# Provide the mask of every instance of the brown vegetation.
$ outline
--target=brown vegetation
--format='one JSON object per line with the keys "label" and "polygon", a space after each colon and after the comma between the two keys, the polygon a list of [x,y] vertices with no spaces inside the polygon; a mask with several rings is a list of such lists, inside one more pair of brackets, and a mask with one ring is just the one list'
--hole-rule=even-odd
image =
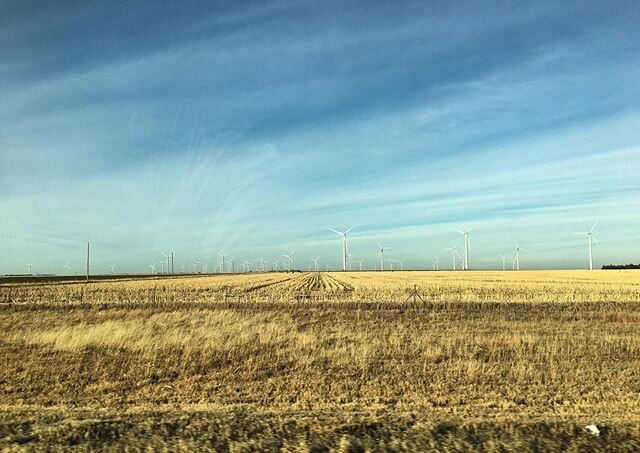
{"label": "brown vegetation", "polygon": [[[51,445],[116,448],[125,444],[170,449],[274,450],[372,450],[567,449],[631,450],[640,448],[640,276],[632,272],[596,272],[269,274],[14,287],[0,289],[0,329],[0,447]],[[581,429],[592,422],[604,428],[597,439]],[[406,300],[414,284],[428,303]]]}

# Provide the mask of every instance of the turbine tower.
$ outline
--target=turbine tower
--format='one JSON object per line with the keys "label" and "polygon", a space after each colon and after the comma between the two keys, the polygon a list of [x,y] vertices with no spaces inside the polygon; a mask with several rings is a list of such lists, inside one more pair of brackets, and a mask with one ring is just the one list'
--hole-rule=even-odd
{"label": "turbine tower", "polygon": [[218,252],[218,254],[221,258],[221,273],[224,273],[225,271],[225,259],[228,255],[223,254],[220,252]]}
{"label": "turbine tower", "polygon": [[309,259],[314,263],[315,268],[315,272],[318,272],[319,270],[318,262],[319,258],[320,257],[315,257],[317,258],[313,258]]}
{"label": "turbine tower", "polygon": [[453,230],[458,232],[463,235],[464,243],[464,253],[463,270],[469,270],[469,257],[470,245],[469,234],[473,229],[475,227],[472,227],[465,231],[459,230]]}
{"label": "turbine tower", "polygon": [[592,241],[595,241],[599,246],[599,243],[597,239],[593,233],[599,221],[596,221],[589,232],[583,233],[575,233],[573,234],[582,235],[586,235],[588,238],[589,261],[589,270],[593,270],[593,262],[592,245]]}
{"label": "turbine tower", "polygon": [[515,256],[515,264],[516,270],[520,270],[519,254],[520,250],[527,251],[519,246],[517,241],[515,241],[515,242],[516,247],[513,253]]}
{"label": "turbine tower", "polygon": [[28,275],[32,275],[32,270],[33,264],[31,263],[26,263],[26,265],[28,268]]}
{"label": "turbine tower", "polygon": [[343,236],[343,271],[347,271],[348,250],[347,237],[348,233],[352,231],[357,225],[358,224],[354,224],[353,226],[346,231],[345,232],[341,232],[337,230],[330,228],[328,229],[331,231],[335,233]]}
{"label": "turbine tower", "polygon": [[168,255],[163,252],[160,253],[166,258],[166,273],[169,274],[170,269],[170,265],[171,255]]}
{"label": "turbine tower", "polygon": [[499,255],[499,256],[502,260],[502,270],[505,271],[506,269],[506,259],[507,255]]}
{"label": "turbine tower", "polygon": [[456,256],[458,253],[457,249],[458,243],[457,241],[456,244],[452,247],[448,247],[444,249],[451,251],[453,256],[453,266],[452,270],[455,271],[456,271]]}
{"label": "turbine tower", "polygon": [[114,274],[115,272],[116,264],[112,264],[110,265],[111,271],[111,273]]}
{"label": "turbine tower", "polygon": [[[384,271],[384,255],[385,247],[381,244],[378,242],[377,241],[378,248],[379,246],[380,262],[380,270],[383,271]],[[389,247],[385,248],[387,249],[391,248]]]}
{"label": "turbine tower", "polygon": [[293,260],[293,256],[295,252],[295,250],[288,255],[284,255],[282,256],[288,259],[288,271],[290,272],[292,269]]}

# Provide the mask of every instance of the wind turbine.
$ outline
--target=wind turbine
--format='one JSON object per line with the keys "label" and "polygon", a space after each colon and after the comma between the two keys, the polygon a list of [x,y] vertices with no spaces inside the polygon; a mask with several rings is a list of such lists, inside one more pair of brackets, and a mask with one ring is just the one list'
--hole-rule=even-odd
{"label": "wind turbine", "polygon": [[197,273],[198,271],[198,266],[200,263],[195,257],[192,263],[193,271],[193,273]]}
{"label": "wind turbine", "polygon": [[[378,242],[377,241],[378,248],[379,246],[380,262],[380,270],[383,271],[384,271],[384,253],[385,247]],[[385,248],[387,249],[391,248],[389,247]]]}
{"label": "wind turbine", "polygon": [[181,273],[184,274],[184,269],[185,267],[183,262],[181,265]]}
{"label": "wind turbine", "polygon": [[166,273],[169,274],[170,267],[170,263],[171,255],[168,255],[163,252],[160,253],[166,258],[167,262]]}
{"label": "wind turbine", "polygon": [[448,247],[444,249],[451,251],[453,256],[453,271],[456,271],[456,256],[458,253],[457,249],[458,243],[457,241],[456,244],[452,247]]}
{"label": "wind turbine", "polygon": [[593,262],[592,245],[592,241],[595,241],[599,246],[599,243],[597,239],[593,233],[599,221],[596,221],[589,232],[583,233],[575,233],[573,234],[582,235],[586,235],[588,238],[589,261],[589,270],[593,270]]}
{"label": "wind turbine", "polygon": [[205,273],[205,275],[208,271],[208,263],[203,263],[202,266],[203,273]]}
{"label": "wind turbine", "polygon": [[400,264],[400,270],[403,271],[403,268],[404,262],[406,259],[404,258],[396,262],[399,262]]}
{"label": "wind turbine", "polygon": [[151,269],[151,273],[154,274],[155,274],[155,269],[156,265],[154,264],[150,264],[149,266]]}
{"label": "wind turbine", "polygon": [[343,236],[343,271],[347,271],[348,250],[347,237],[348,233],[352,231],[357,225],[358,224],[354,224],[353,226],[346,231],[345,232],[341,232],[337,230],[330,228],[328,229],[331,231],[335,233]]}
{"label": "wind turbine", "polygon": [[507,255],[499,255],[499,256],[502,260],[502,270],[505,271],[506,269],[506,263],[505,265]]}
{"label": "wind turbine", "polygon": [[526,249],[524,249],[519,246],[517,241],[515,241],[516,248],[515,248],[513,253],[515,256],[516,270],[520,270],[519,254],[520,250],[526,251]]}
{"label": "wind turbine", "polygon": [[261,264],[260,268],[262,273],[266,271],[266,262],[265,260],[261,258],[260,260]]}
{"label": "wind turbine", "polygon": [[112,264],[110,265],[111,269],[111,273],[114,274],[115,272],[116,264]]}
{"label": "wind turbine", "polygon": [[278,261],[274,261],[272,264],[272,271],[278,271],[278,263],[279,265]]}
{"label": "wind turbine", "polygon": [[293,256],[295,252],[295,250],[288,255],[284,255],[282,256],[288,259],[288,271],[290,272],[292,268],[293,260]]}
{"label": "wind turbine", "polygon": [[459,230],[453,230],[458,232],[463,235],[464,245],[464,255],[463,270],[469,270],[469,257],[470,245],[469,234],[473,229],[475,227],[472,227],[465,231]]}
{"label": "wind turbine", "polygon": [[230,258],[229,263],[231,269],[231,273],[235,273],[235,260]]}
{"label": "wind turbine", "polygon": [[218,252],[218,254],[221,258],[221,273],[224,273],[225,271],[225,259],[228,255],[223,254],[220,252]]}
{"label": "wind turbine", "polygon": [[247,261],[246,261],[242,264],[244,264],[246,272],[251,272],[251,267],[250,267],[252,263],[251,263]]}
{"label": "wind turbine", "polygon": [[318,263],[319,257],[315,257],[317,258],[311,258],[310,260],[314,263],[315,267],[315,272],[318,272],[319,270]]}
{"label": "wind turbine", "polygon": [[391,259],[389,259],[390,269],[391,272],[393,272],[394,268],[393,269],[393,264],[395,261]]}
{"label": "wind turbine", "polygon": [[71,268],[69,262],[68,262],[62,267],[67,270],[67,275],[70,275]]}
{"label": "wind turbine", "polygon": [[433,265],[434,270],[439,271],[439,266],[440,262],[439,257],[436,257],[433,261],[432,259]]}
{"label": "wind turbine", "polygon": [[164,268],[164,262],[163,260],[159,260],[159,262],[161,265],[161,273],[163,274],[165,273]]}
{"label": "wind turbine", "polygon": [[356,261],[359,265],[359,271],[362,271],[363,270],[362,267],[364,261],[362,260],[358,260]]}
{"label": "wind turbine", "polygon": [[33,264],[31,263],[26,263],[26,265],[28,268],[28,275],[32,275],[32,270]]}

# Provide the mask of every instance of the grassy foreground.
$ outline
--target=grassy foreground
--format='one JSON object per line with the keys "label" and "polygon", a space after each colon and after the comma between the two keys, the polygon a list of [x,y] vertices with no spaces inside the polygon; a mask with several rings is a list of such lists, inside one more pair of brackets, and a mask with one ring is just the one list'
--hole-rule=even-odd
{"label": "grassy foreground", "polygon": [[[588,272],[268,274],[117,282],[0,286],[0,363],[0,448],[18,451],[40,449],[168,450],[289,451],[529,451],[637,451],[640,447],[640,272]],[[414,284],[428,303],[405,301]],[[602,433],[596,437],[583,430],[586,424],[597,424]]]}

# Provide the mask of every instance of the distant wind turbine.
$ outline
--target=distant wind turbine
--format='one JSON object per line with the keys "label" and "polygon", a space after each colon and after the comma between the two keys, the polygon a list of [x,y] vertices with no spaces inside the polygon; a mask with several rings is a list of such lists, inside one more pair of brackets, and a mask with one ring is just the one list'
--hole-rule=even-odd
{"label": "distant wind turbine", "polygon": [[155,274],[155,269],[156,265],[154,264],[150,264],[149,266],[151,269],[151,273],[154,274]]}
{"label": "distant wind turbine", "polygon": [[502,270],[505,271],[506,269],[506,263],[505,265],[507,255],[499,255],[499,256],[502,260]]}
{"label": "distant wind turbine", "polygon": [[62,267],[67,270],[67,275],[70,275],[71,267],[69,262],[68,262]]}
{"label": "distant wind turbine", "polygon": [[32,275],[32,270],[33,264],[31,263],[26,263],[26,265],[28,268],[28,275]]}
{"label": "distant wind turbine", "polygon": [[456,255],[458,255],[457,246],[458,246],[458,242],[455,243],[453,247],[448,247],[444,249],[451,251],[453,256],[453,266],[452,270],[455,271],[456,271]]}
{"label": "distant wind turbine", "polygon": [[168,255],[163,252],[160,253],[166,258],[166,273],[169,274],[170,269],[170,265],[171,255]]}
{"label": "distant wind turbine", "polygon": [[472,227],[465,231],[459,230],[453,230],[458,232],[463,235],[464,245],[464,253],[463,270],[469,270],[469,257],[470,245],[469,234],[473,229],[475,227]]}
{"label": "distant wind turbine", "polygon": [[290,272],[292,269],[293,260],[294,256],[295,250],[288,255],[284,255],[282,256],[288,259],[288,271]]}
{"label": "distant wind turbine", "polygon": [[115,272],[116,264],[112,264],[110,265],[111,269],[111,273],[114,274]]}
{"label": "distant wind turbine", "polygon": [[592,245],[592,241],[595,241],[599,246],[599,243],[597,239],[593,233],[599,221],[596,221],[589,232],[583,233],[575,233],[573,234],[582,235],[586,235],[588,238],[589,263],[589,270],[593,270],[593,260]]}
{"label": "distant wind turbine", "polygon": [[386,248],[381,244],[378,241],[377,244],[379,249],[380,259],[380,271],[384,271],[384,253],[385,249],[390,249],[390,247],[386,247]]}
{"label": "distant wind turbine", "polygon": [[315,272],[318,272],[319,270],[318,262],[319,258],[320,257],[315,257],[317,258],[313,258],[309,259],[314,263],[315,268]]}
{"label": "distant wind turbine", "polygon": [[354,224],[353,226],[344,232],[339,231],[331,228],[329,228],[329,230],[337,234],[342,235],[343,239],[343,271],[347,271],[348,250],[347,237],[348,233],[350,233],[357,225],[358,224]]}
{"label": "distant wind turbine", "polygon": [[433,265],[433,269],[437,271],[439,271],[439,266],[440,262],[439,257],[436,257],[433,261],[432,259]]}
{"label": "distant wind turbine", "polygon": [[516,269],[516,270],[520,270],[520,266],[519,255],[520,250],[525,251],[527,250],[525,249],[524,249],[519,246],[517,241],[515,241],[515,244],[516,246],[513,253],[515,257]]}
{"label": "distant wind turbine", "polygon": [[225,258],[229,255],[226,255],[220,252],[218,252],[218,254],[221,258],[221,262],[220,266],[221,270],[221,274],[225,272]]}

